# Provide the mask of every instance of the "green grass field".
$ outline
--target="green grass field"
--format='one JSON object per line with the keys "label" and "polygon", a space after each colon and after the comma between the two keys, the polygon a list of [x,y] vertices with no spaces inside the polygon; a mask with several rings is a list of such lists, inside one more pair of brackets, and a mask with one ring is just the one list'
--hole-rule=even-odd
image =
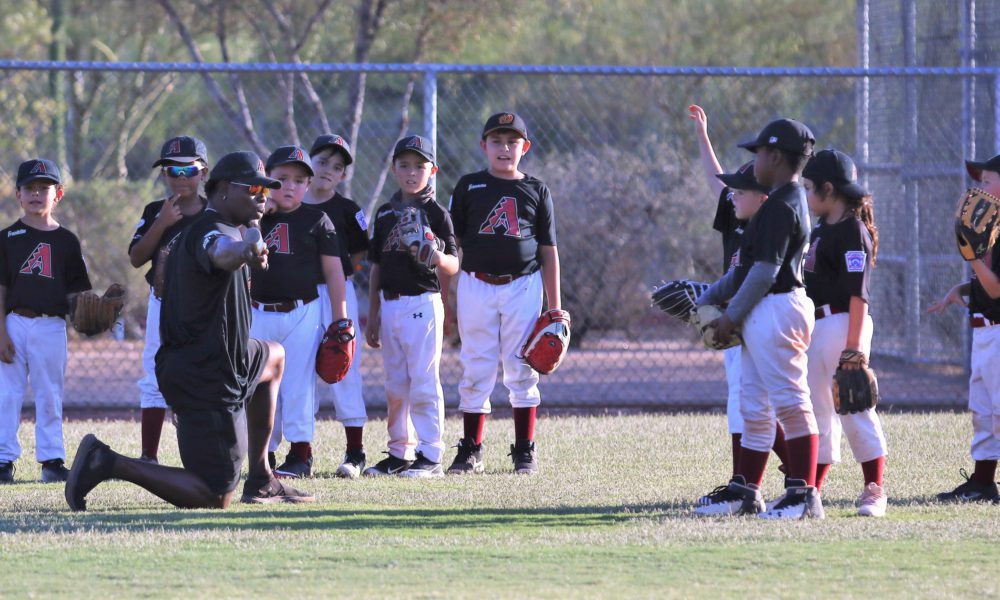
{"label": "green grass field", "polygon": [[[891,452],[885,481],[890,500],[889,515],[880,521],[855,517],[853,502],[860,490],[860,471],[845,445],[846,462],[833,468],[823,495],[828,518],[821,522],[767,522],[745,519],[701,519],[691,516],[692,501],[728,477],[729,450],[723,415],[655,415],[540,418],[537,431],[541,472],[535,477],[513,476],[506,453],[513,424],[506,418],[488,422],[487,475],[423,481],[397,479],[346,481],[329,478],[339,461],[344,434],[337,423],[325,420],[319,426],[318,477],[301,485],[319,498],[316,505],[268,507],[237,505],[224,512],[176,510],[142,490],[124,482],[110,482],[90,493],[88,513],[69,513],[61,486],[38,483],[38,464],[21,458],[16,485],[0,486],[0,596],[130,597],[135,596],[212,597],[348,596],[353,597],[710,597],[717,594],[777,597],[947,597],[1000,595],[996,569],[1000,506],[940,506],[932,502],[933,494],[961,483],[957,468],[968,465],[969,418],[966,414],[888,414],[884,419]],[[71,454],[82,434],[92,431],[126,454],[138,453],[137,422],[68,422],[65,433]],[[365,431],[370,463],[385,443],[384,421],[374,421]],[[178,464],[172,426],[166,426],[162,462]],[[780,493],[780,476],[772,463],[765,484],[768,499]],[[21,428],[26,457],[33,457],[31,426]],[[460,421],[447,421],[447,440],[460,437]]]}

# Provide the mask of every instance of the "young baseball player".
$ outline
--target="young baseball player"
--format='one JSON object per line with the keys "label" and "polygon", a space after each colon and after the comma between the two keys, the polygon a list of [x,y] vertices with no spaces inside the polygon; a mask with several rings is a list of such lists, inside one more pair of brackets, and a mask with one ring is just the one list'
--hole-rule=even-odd
{"label": "young baseball player", "polygon": [[491,412],[490,397],[496,382],[498,361],[503,363],[503,379],[513,410],[515,441],[510,451],[515,472],[529,474],[537,471],[534,431],[536,409],[540,402],[537,372],[517,358],[518,351],[542,310],[543,292],[549,309],[561,309],[559,263],[553,202],[544,182],[519,170],[520,160],[531,147],[524,120],[512,112],[492,114],[485,124],[479,144],[487,159],[487,169],[462,176],[456,185],[451,198],[450,212],[463,259],[457,287],[457,313],[463,373],[459,386],[460,406],[464,421],[464,437],[459,441],[457,456],[448,470],[449,474],[483,473],[482,446],[486,415]]}
{"label": "young baseball player", "polygon": [[72,510],[86,510],[86,496],[103,481],[114,478],[134,483],[176,506],[184,508],[227,508],[241,478],[242,465],[249,452],[250,462],[241,500],[246,503],[315,502],[314,497],[291,487],[274,478],[266,456],[284,362],[282,344],[250,338],[250,267],[267,268],[269,254],[255,230],[248,230],[245,240],[239,228],[250,226],[264,215],[266,193],[282,184],[266,176],[263,163],[254,152],[235,152],[219,158],[205,187],[209,201],[205,212],[183,231],[167,263],[161,309],[161,345],[155,359],[159,387],[176,418],[177,441],[183,469],[123,457],[89,433],[81,440],[65,488],[65,497]]}
{"label": "young baseball player", "polygon": [[161,174],[169,193],[167,197],[150,203],[145,206],[128,249],[129,258],[133,267],[140,268],[149,262],[150,266],[145,277],[150,287],[145,333],[145,342],[142,357],[144,377],[139,380],[141,416],[141,459],[156,463],[161,434],[166,411],[166,403],[158,388],[155,373],[155,355],[159,347],[159,314],[165,264],[173,243],[182,230],[204,209],[207,199],[202,196],[200,188],[207,172],[207,152],[201,140],[186,135],[167,140],[162,147],[160,157],[151,167],[161,169]]}
{"label": "young baseball player", "polygon": [[[387,400],[389,443],[388,457],[363,472],[372,476],[398,474],[418,478],[442,476],[444,401],[439,372],[443,335],[443,308],[438,273],[455,274],[458,269],[457,251],[450,216],[435,200],[429,180],[437,170],[430,141],[420,136],[408,136],[396,143],[393,154],[392,172],[401,189],[375,213],[371,244],[370,313],[366,336],[370,346],[382,349]],[[434,237],[440,242],[424,263],[403,240],[399,215],[414,209],[422,213]]]}
{"label": "young baseball player", "polygon": [[[340,259],[346,279],[345,286],[348,318],[354,323],[359,323],[358,302],[352,276],[365,259],[369,244],[365,213],[355,202],[339,194],[335,189],[346,177],[348,167],[354,162],[350,147],[341,135],[323,134],[316,138],[310,150],[310,157],[315,175],[303,201],[324,212],[332,221],[340,243]],[[363,395],[363,383],[361,373],[361,344],[356,349],[353,361],[345,379],[332,386],[317,378],[317,406],[326,397],[332,398],[338,420],[344,427],[346,439],[346,455],[335,473],[338,477],[357,478],[365,468],[366,460],[363,444],[363,429],[367,416]],[[322,327],[324,331],[334,319],[329,310],[327,286],[321,283],[318,287],[322,312]]]}
{"label": "young baseball player", "polygon": [[68,470],[64,467],[65,454],[62,426],[62,399],[67,357],[66,316],[77,293],[92,289],[78,238],[56,221],[52,213],[64,193],[59,170],[52,161],[41,158],[22,162],[17,171],[15,195],[24,215],[0,233],[0,303],[4,308],[5,319],[0,319],[0,484],[14,481],[14,462],[20,457],[21,449],[17,437],[23,400],[30,380],[36,407],[36,458],[41,464],[41,478],[44,483],[66,481]]}
{"label": "young baseball player", "polygon": [[[346,320],[345,277],[340,258],[340,243],[333,224],[323,211],[301,203],[314,174],[309,156],[304,150],[295,146],[284,146],[276,149],[267,159],[266,174],[281,183],[280,189],[273,194],[271,200],[275,210],[261,218],[260,227],[269,258],[269,269],[253,272],[251,291],[253,313],[250,335],[260,339],[274,340],[284,345],[286,358],[282,381],[278,392],[277,411],[269,451],[276,452],[283,435],[291,444],[285,461],[274,470],[281,477],[312,477],[312,443],[315,431],[316,393],[315,357],[325,329],[322,325],[322,302],[331,303],[329,311],[335,321]],[[320,281],[327,290],[326,299],[320,299],[316,287]]]}
{"label": "young baseball player", "polygon": [[817,217],[804,265],[806,291],[815,306],[815,324],[808,352],[808,383],[819,434],[818,462],[815,488],[820,491],[831,465],[840,461],[841,432],[845,433],[855,458],[861,464],[864,481],[858,504],[858,515],[880,517],[885,515],[887,500],[882,481],[887,447],[880,420],[874,408],[858,413],[838,415],[835,410],[831,383],[839,364],[851,369],[850,363],[840,360],[844,354],[862,353],[866,358],[870,354],[873,325],[868,311],[870,278],[878,247],[878,233],[875,225],[871,196],[857,182],[856,168],[851,158],[838,150],[822,150],[811,158],[801,174],[811,212]]}
{"label": "young baseball player", "polygon": [[[814,136],[804,124],[783,118],[769,123],[756,139],[739,145],[755,153],[754,170],[756,181],[772,191],[748,224],[741,241],[739,265],[710,287],[698,300],[699,305],[728,304],[723,315],[713,323],[717,343],[728,339],[739,324],[744,341],[741,359],[741,412],[744,422],[738,473],[728,488],[744,500],[737,514],[756,515],[766,518],[823,518],[822,503],[815,487],[818,433],[809,395],[806,373],[806,353],[814,323],[814,307],[804,290],[802,265],[808,243],[810,224],[804,189],[798,179],[814,145]],[[780,422],[785,433],[788,457],[785,495],[770,510],[765,506],[759,489],[775,434],[775,421]]]}
{"label": "young baseball player", "polygon": [[[996,480],[997,462],[1000,458],[1000,372],[997,366],[1000,355],[1000,263],[1000,243],[983,258],[970,261],[973,274],[971,280],[954,286],[942,299],[928,307],[928,313],[943,313],[947,307],[953,304],[968,308],[972,339],[969,391],[969,409],[972,414],[973,434],[971,450],[975,470],[968,476],[963,468],[960,472],[967,480],[951,491],[938,494],[938,499],[945,502],[989,501],[1000,502]],[[983,190],[995,196],[1000,196],[1000,154],[984,162],[966,161],[967,171]],[[962,297],[968,297],[968,303]]]}

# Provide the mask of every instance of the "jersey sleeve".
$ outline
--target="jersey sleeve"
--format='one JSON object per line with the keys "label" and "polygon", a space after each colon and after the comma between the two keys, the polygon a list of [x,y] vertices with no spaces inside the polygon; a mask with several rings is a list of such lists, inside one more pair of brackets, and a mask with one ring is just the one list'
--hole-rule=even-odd
{"label": "jersey sleeve", "polygon": [[548,187],[542,183],[539,190],[539,203],[536,212],[536,240],[539,245],[556,246],[556,229],[553,202]]}
{"label": "jersey sleeve", "polygon": [[148,232],[155,220],[164,203],[163,199],[150,203],[145,206],[128,247],[129,252]]}
{"label": "jersey sleeve", "polygon": [[348,199],[347,204],[349,213],[346,217],[346,231],[337,231],[338,235],[346,237],[348,253],[352,254],[368,250],[369,249],[368,226],[364,210],[357,204]]}
{"label": "jersey sleeve", "polygon": [[436,237],[444,241],[445,246],[444,253],[453,256],[457,256],[457,247],[454,229],[450,213],[437,206],[434,212],[438,213],[438,217],[432,225],[432,230]]}
{"label": "jersey sleeve", "polygon": [[66,258],[65,270],[66,280],[66,289],[67,293],[75,293],[85,291],[92,289],[92,285],[90,281],[86,265],[79,240],[75,235],[71,235],[72,241],[69,246]]}
{"label": "jersey sleeve", "polygon": [[227,235],[214,227],[210,227],[206,229],[190,230],[186,245],[194,260],[197,265],[204,273],[209,274],[216,271],[211,259],[209,252],[213,245],[219,241],[219,239]]}
{"label": "jersey sleeve", "polygon": [[791,209],[782,203],[772,202],[774,203],[765,203],[754,217],[759,217],[752,242],[754,250],[753,257],[755,262],[763,262],[780,265],[784,262],[788,248],[795,230],[796,221],[795,216]]}
{"label": "jersey sleeve", "polygon": [[856,226],[844,227],[844,234],[839,245],[837,258],[838,262],[839,284],[852,297],[859,297],[867,303],[870,298],[869,288],[871,268],[872,250],[872,242],[869,232],[862,221],[855,219]]}
{"label": "jersey sleeve", "polygon": [[720,194],[713,223],[713,229],[725,235],[729,233],[734,229],[735,213],[733,204],[730,198],[731,191],[729,187],[725,187]]}
{"label": "jersey sleeve", "polygon": [[313,233],[316,238],[317,247],[321,255],[340,257],[340,244],[338,234],[332,221],[324,212],[321,217],[317,222],[313,229]]}
{"label": "jersey sleeve", "polygon": [[[3,236],[0,240],[0,285],[7,287],[9,287],[11,283],[11,275],[8,268],[7,255],[8,251],[6,241],[7,237]],[[4,307],[0,306],[0,310]]]}
{"label": "jersey sleeve", "polygon": [[465,181],[463,177],[456,185],[450,198],[448,210],[453,230],[453,235],[460,239],[466,234],[464,230],[466,221],[465,216],[465,203],[460,191]]}

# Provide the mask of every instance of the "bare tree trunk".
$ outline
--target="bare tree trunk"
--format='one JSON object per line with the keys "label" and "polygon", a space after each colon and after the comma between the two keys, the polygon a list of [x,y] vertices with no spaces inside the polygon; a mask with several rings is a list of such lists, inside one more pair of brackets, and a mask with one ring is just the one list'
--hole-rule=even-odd
{"label": "bare tree trunk", "polygon": [[[393,148],[390,148],[385,157],[378,178],[369,198],[366,210],[366,218],[368,222],[372,222],[372,217],[386,180],[388,172],[392,164],[392,156]],[[404,136],[409,126],[409,106],[415,85],[416,76],[415,74],[410,77],[401,101],[401,106],[397,139]]]}

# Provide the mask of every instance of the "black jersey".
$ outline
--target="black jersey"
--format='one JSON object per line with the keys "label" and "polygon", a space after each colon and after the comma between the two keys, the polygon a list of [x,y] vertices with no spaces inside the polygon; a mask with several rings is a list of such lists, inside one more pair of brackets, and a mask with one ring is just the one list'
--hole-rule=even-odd
{"label": "black jersey", "polygon": [[859,297],[868,303],[870,297],[870,277],[872,266],[872,241],[869,230],[860,219],[850,216],[833,225],[820,219],[812,231],[809,248],[804,263],[804,279],[807,293],[817,307],[828,305],[835,310],[845,312],[849,310],[851,297]]}
{"label": "black jersey", "polygon": [[326,201],[312,206],[323,211],[330,218],[338,235],[340,247],[340,256],[345,275],[348,279],[354,274],[354,268],[350,258],[352,254],[369,250],[368,228],[364,211],[352,200],[335,193],[333,197]]}
{"label": "black jersey", "polygon": [[[970,286],[970,296],[968,306],[970,315],[979,314],[992,321],[1000,321],[1000,299],[992,299],[986,292],[975,273],[973,271]],[[982,259],[988,268],[1000,278],[1000,244],[996,244]]]}
{"label": "black jersey", "polygon": [[739,251],[738,281],[742,282],[755,262],[765,262],[780,266],[775,282],[767,293],[786,293],[804,285],[802,270],[804,257],[808,242],[810,225],[804,188],[798,182],[791,182],[770,193],[767,199],[749,221],[743,234]]}
{"label": "black jersey", "polygon": [[[370,254],[371,263],[379,265],[379,289],[386,293],[412,296],[430,292],[440,291],[440,285],[436,273],[436,269],[432,270],[416,264],[407,248],[401,243],[397,229],[398,218],[393,208],[393,200],[379,207],[375,215]],[[417,205],[425,214],[432,231],[445,245],[443,252],[450,255],[457,255],[454,232],[450,215],[436,202],[428,198]]]}
{"label": "black jersey", "polygon": [[274,303],[295,300],[310,300],[317,296],[316,285],[325,281],[320,256],[340,257],[340,244],[333,224],[324,212],[313,206],[303,204],[291,212],[266,215],[259,221],[264,242],[268,249],[268,269],[253,271],[251,292],[253,300],[264,303]]}
{"label": "black jersey", "polygon": [[[161,249],[168,246],[179,235],[181,231],[201,214],[200,212],[194,215],[183,215],[180,220],[167,228],[163,233],[149,261],[150,267],[145,276],[146,282],[153,286],[155,273],[158,263],[161,259]],[[166,199],[161,199],[150,203],[145,206],[128,248],[129,252],[149,231],[163,207]],[[202,207],[207,203],[207,199],[201,196]],[[166,258],[169,252],[164,252],[162,258]]]}
{"label": "black jersey", "polygon": [[731,198],[732,190],[726,186],[721,192],[713,224],[713,228],[722,234],[723,248],[723,273],[739,264],[739,248],[747,221],[738,219],[735,214],[735,209]]}
{"label": "black jersey", "polygon": [[223,236],[242,240],[239,228],[223,221],[215,210],[207,210],[182,232],[167,263],[165,292],[162,301],[160,326],[161,346],[156,355],[156,374],[160,388],[171,407],[190,408],[239,407],[252,390],[254,373],[248,345],[251,316],[249,285],[250,269],[245,265],[232,272],[216,269],[209,259],[209,249]]}
{"label": "black jersey", "polygon": [[485,170],[462,176],[454,188],[451,200],[450,211],[456,234],[462,248],[462,269],[469,272],[481,272],[496,275],[517,275],[533,273],[539,269],[538,246],[543,245],[556,246],[556,230],[553,203],[547,186],[540,180],[529,175],[519,180],[508,180],[497,178]]}
{"label": "black jersey", "polygon": [[69,310],[67,295],[92,289],[79,240],[72,232],[62,226],[50,231],[39,230],[24,224],[20,219],[0,233],[0,285],[6,287],[5,314],[15,309],[26,309],[52,316],[65,316]]}

